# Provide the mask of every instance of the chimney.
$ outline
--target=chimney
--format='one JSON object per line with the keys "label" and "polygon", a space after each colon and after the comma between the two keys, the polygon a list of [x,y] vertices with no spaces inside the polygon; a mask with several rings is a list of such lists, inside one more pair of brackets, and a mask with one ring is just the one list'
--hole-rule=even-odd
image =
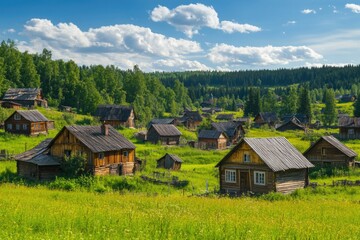
{"label": "chimney", "polygon": [[109,134],[109,125],[108,125],[104,123],[101,125],[101,133],[106,136],[110,135]]}

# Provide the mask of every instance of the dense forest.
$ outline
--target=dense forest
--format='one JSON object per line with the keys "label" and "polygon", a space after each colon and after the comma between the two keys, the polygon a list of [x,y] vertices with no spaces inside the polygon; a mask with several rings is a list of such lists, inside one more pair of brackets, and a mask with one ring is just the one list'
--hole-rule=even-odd
{"label": "dense forest", "polygon": [[122,70],[114,66],[93,65],[89,66],[79,66],[73,61],[53,60],[51,52],[44,48],[43,53],[33,54],[18,51],[14,42],[9,40],[0,44],[0,95],[3,95],[6,90],[11,87],[41,87],[50,106],[56,107],[63,105],[74,107],[79,113],[89,114],[93,113],[99,104],[121,104],[134,106],[140,125],[145,125],[148,120],[154,117],[162,117],[166,111],[173,116],[178,115],[184,107],[199,107],[202,102],[212,99],[215,106],[230,110],[236,110],[241,105],[245,105],[245,114],[254,115],[254,110],[273,111],[280,113],[294,113],[305,107],[300,105],[304,100],[304,89],[310,103],[319,102],[324,102],[326,93],[330,89],[334,92],[330,95],[353,94],[357,96],[360,92],[360,65],[356,66],[309,68],[223,72],[215,71],[167,72],[144,73],[136,66],[131,70]]}

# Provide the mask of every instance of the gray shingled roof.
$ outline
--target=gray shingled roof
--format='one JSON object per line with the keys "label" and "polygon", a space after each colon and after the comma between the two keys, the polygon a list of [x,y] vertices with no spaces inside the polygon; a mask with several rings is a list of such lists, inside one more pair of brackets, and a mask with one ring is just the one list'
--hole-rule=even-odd
{"label": "gray shingled roof", "polygon": [[18,110],[13,114],[17,113],[21,115],[24,118],[29,121],[34,122],[45,122],[49,121],[46,117],[37,110]]}
{"label": "gray shingled roof", "polygon": [[181,117],[181,121],[185,121],[189,120],[196,121],[202,121],[202,118],[199,112],[197,111],[190,111],[186,110],[182,118]]}
{"label": "gray shingled roof", "polygon": [[234,116],[233,114],[220,114],[215,118],[218,120],[233,120]]}
{"label": "gray shingled roof", "polygon": [[218,139],[222,133],[223,132],[220,132],[216,130],[201,130],[198,135],[199,140],[200,138],[211,139]]}
{"label": "gray shingled roof", "polygon": [[356,128],[360,127],[360,118],[358,117],[354,117],[344,116],[340,118],[339,117],[338,123],[339,127],[358,127]]}
{"label": "gray shingled roof", "polygon": [[173,154],[166,153],[164,156],[157,160],[158,161],[159,161],[167,156],[167,155],[176,162],[178,162],[182,163],[183,162],[177,155]]}
{"label": "gray shingled roof", "polygon": [[161,136],[180,136],[181,134],[181,132],[172,124],[154,124],[149,128],[153,127],[157,133]]}
{"label": "gray shingled roof", "polygon": [[152,119],[150,122],[150,125],[155,124],[171,124],[176,120],[173,118],[154,118],[156,119]]}
{"label": "gray shingled roof", "polygon": [[44,154],[49,150],[49,145],[52,140],[51,138],[48,138],[39,143],[38,145],[31,149],[27,151],[17,155],[16,154],[14,158],[15,160],[26,161],[30,160],[33,158],[39,155]]}
{"label": "gray shingled roof", "polygon": [[8,101],[15,100],[34,100],[36,99],[38,94],[41,93],[41,89],[39,88],[11,88],[7,90],[3,98],[3,100],[10,100]]}
{"label": "gray shingled roof", "polygon": [[124,122],[126,122],[130,116],[131,112],[133,109],[133,108],[129,106],[113,105],[99,105],[94,115],[99,117],[101,121],[110,120],[116,120]]}
{"label": "gray shingled roof", "polygon": [[269,123],[277,121],[278,119],[276,115],[276,113],[272,112],[261,112],[259,113],[260,117],[264,120],[262,121]]}
{"label": "gray shingled roof", "polygon": [[334,136],[330,135],[331,136],[323,136],[316,142],[311,146],[304,152],[304,155],[313,148],[316,144],[322,140],[324,140],[336,148],[347,156],[350,157],[356,157],[357,155],[357,153],[342,143],[336,138]]}
{"label": "gray shingled roof", "polygon": [[243,142],[247,143],[250,147],[262,160],[267,166],[275,172],[288,170],[291,169],[300,169],[313,167],[313,164],[310,163],[293,145],[289,143],[287,139],[283,137],[273,137],[271,138],[243,138],[238,145],[237,145],[216,165],[217,167],[225,160],[231,155],[241,146]]}
{"label": "gray shingled roof", "polygon": [[[93,152],[95,153],[99,152],[116,151],[124,149],[135,149],[135,145],[128,140],[110,125],[107,125],[109,129],[109,134],[107,135],[102,134],[101,126],[65,126],[58,135],[65,129],[72,133],[76,138]],[[54,139],[58,138],[56,136]]]}
{"label": "gray shingled roof", "polygon": [[228,137],[232,138],[235,134],[235,132],[238,127],[242,128],[241,123],[239,122],[230,121],[226,122],[215,122],[211,123],[212,128],[220,132],[224,132]]}

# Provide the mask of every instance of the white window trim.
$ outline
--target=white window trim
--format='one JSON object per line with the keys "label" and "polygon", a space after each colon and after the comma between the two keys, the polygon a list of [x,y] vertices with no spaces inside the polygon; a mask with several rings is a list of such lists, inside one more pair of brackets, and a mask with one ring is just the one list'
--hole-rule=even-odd
{"label": "white window trim", "polygon": [[[265,186],[266,184],[266,173],[262,171],[254,171],[254,184],[256,185],[260,185]],[[262,183],[257,181],[256,175],[258,174],[262,174],[264,177],[264,182]]]}
{"label": "white window trim", "polygon": [[[225,182],[230,183],[236,183],[236,178],[237,178],[236,174],[236,170],[225,170]],[[231,174],[233,173],[235,177],[235,180],[234,181],[230,179],[227,179],[227,173]]]}
{"label": "white window trim", "polygon": [[21,115],[17,113],[15,113],[14,118],[14,120],[21,120]]}

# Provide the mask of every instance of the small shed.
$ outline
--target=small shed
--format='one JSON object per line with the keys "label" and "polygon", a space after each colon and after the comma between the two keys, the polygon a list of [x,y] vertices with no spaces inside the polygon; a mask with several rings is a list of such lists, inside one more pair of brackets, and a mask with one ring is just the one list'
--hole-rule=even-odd
{"label": "small shed", "polygon": [[178,171],[176,170],[180,170],[182,162],[183,162],[177,155],[166,153],[164,156],[157,160],[157,168],[163,168]]}
{"label": "small shed", "polygon": [[357,157],[357,153],[342,143],[337,139],[333,136],[323,136],[313,144],[304,152],[304,156],[311,162],[316,165],[322,166],[339,167],[349,167],[354,166],[354,162],[356,157]]}
{"label": "small shed", "polygon": [[221,149],[226,149],[227,143],[227,138],[225,134],[216,130],[201,130],[198,135],[198,147],[201,149],[218,149],[223,150]]}
{"label": "small shed", "polygon": [[244,138],[216,165],[219,169],[220,192],[237,195],[251,191],[254,193],[266,193],[273,192],[290,193],[299,188],[303,188],[308,185],[308,169],[314,166],[284,137],[274,137],[272,138]]}
{"label": "small shed", "polygon": [[95,116],[99,117],[99,120],[105,124],[108,124],[114,127],[125,127],[134,128],[135,126],[135,118],[136,118],[133,107],[129,106],[116,105],[112,105],[108,104],[109,105],[99,105],[94,115]]}
{"label": "small shed", "polygon": [[19,154],[14,157],[16,161],[17,168],[17,172],[19,176],[35,180],[50,180],[55,179],[55,177],[59,175],[61,171],[60,164],[60,159],[48,155],[49,149],[49,145],[52,139],[50,138],[43,141],[34,148],[23,153]]}
{"label": "small shed", "polygon": [[17,110],[7,118],[4,122],[5,131],[10,133],[17,134],[33,135],[44,134],[48,134],[48,126],[49,120],[37,110]]}
{"label": "small shed", "polygon": [[147,140],[155,144],[160,142],[163,145],[178,145],[180,141],[181,132],[173,125],[171,124],[152,124],[148,130],[147,135]]}

